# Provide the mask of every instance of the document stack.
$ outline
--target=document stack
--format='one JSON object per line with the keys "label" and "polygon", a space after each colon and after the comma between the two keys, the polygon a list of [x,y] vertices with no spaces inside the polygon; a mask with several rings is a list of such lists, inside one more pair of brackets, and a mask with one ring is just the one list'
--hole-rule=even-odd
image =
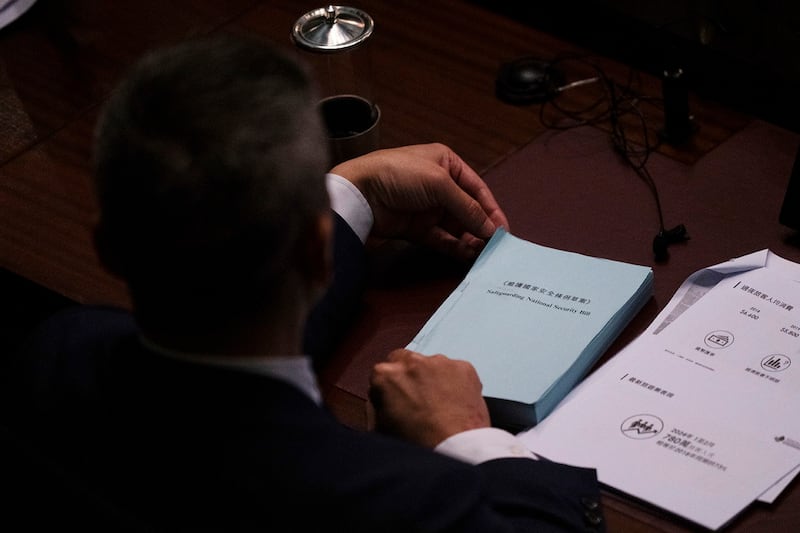
{"label": "document stack", "polygon": [[493,425],[513,430],[529,428],[544,419],[567,393],[582,379],[652,295],[652,270],[648,267],[588,256],[538,245],[514,236],[501,228],[496,232],[459,286],[441,305],[412,341],[407,348],[429,355],[438,353],[471,362],[477,370],[490,411]]}

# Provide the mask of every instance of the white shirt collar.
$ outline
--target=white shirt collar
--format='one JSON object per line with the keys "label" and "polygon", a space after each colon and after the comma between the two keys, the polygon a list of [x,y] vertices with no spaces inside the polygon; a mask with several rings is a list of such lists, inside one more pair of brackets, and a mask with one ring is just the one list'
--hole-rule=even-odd
{"label": "white shirt collar", "polygon": [[284,356],[228,356],[183,352],[164,348],[148,339],[143,334],[140,338],[143,345],[149,349],[163,356],[199,364],[225,367],[270,377],[281,380],[295,386],[319,405],[323,402],[310,357],[304,355]]}

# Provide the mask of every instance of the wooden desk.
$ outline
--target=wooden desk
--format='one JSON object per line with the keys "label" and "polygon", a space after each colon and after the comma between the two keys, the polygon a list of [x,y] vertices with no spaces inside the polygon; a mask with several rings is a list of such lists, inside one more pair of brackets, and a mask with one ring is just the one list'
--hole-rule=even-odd
{"label": "wooden desk", "polygon": [[[311,1],[258,2],[253,0],[161,2],[154,0],[121,0],[106,8],[90,0],[39,2],[22,18],[0,32],[0,100],[3,112],[0,137],[0,266],[80,302],[127,302],[123,286],[103,273],[90,246],[90,229],[95,212],[88,179],[91,131],[100,105],[128,65],[149,47],[212,31],[250,31],[289,47],[289,31],[298,16],[320,5]],[[467,3],[451,1],[394,3],[373,1],[362,5],[376,20],[376,31],[369,43],[376,99],[383,110],[381,133],[384,146],[440,141],[450,145],[481,173],[542,133],[537,107],[519,108],[501,103],[494,97],[493,80],[500,62],[527,54],[548,58],[575,48]],[[708,114],[696,146],[704,153],[743,125],[742,118],[716,112]],[[617,76],[627,76],[627,69],[605,62]],[[649,92],[656,95],[659,87],[650,80]],[[568,95],[579,101],[583,92]]]}
{"label": "wooden desk", "polygon": [[[375,98],[382,110],[381,136],[384,147],[435,141],[448,143],[491,183],[510,217],[514,233],[547,245],[644,264],[653,264],[649,246],[657,227],[652,195],[609,151],[604,124],[557,133],[540,124],[539,106],[514,107],[494,98],[494,78],[500,63],[526,54],[551,59],[568,52],[583,54],[583,50],[466,2],[452,0],[391,2],[368,0],[357,4],[376,19],[375,34],[368,43]],[[129,305],[124,287],[101,269],[91,247],[90,233],[96,210],[90,191],[89,166],[92,128],[100,106],[128,65],[146,49],[191,35],[220,31],[248,31],[291,48],[288,32],[298,16],[322,4],[305,0],[261,2],[253,0],[116,1],[66,0],[39,3],[18,22],[0,31],[0,266],[78,302]],[[794,134],[693,98],[690,105],[699,128],[686,147],[663,146],[651,165],[661,191],[668,225],[685,222],[693,238],[688,244],[673,248],[671,262],[656,266],[656,296],[610,353],[645,327],[685,277],[695,269],[767,246],[791,260],[800,260],[791,232],[777,225],[777,214],[798,139]],[[391,349],[406,344],[463,274],[466,266],[431,257],[416,249],[379,250],[363,314],[323,377],[324,391],[336,414],[348,425],[366,428],[365,396],[368,367]],[[611,531],[686,531],[691,526],[608,493],[606,513]],[[793,484],[774,506],[753,506],[730,529],[737,531],[774,526],[785,531],[800,523],[800,490]],[[559,103],[577,110],[595,98],[590,91],[574,90],[559,96]],[[624,84],[630,73],[626,67],[602,58],[594,58],[609,76]],[[634,85],[643,95],[660,96],[660,81],[639,75]],[[661,111],[655,106],[648,110],[654,130],[660,128]],[[577,64],[565,65],[571,80],[587,75]]]}

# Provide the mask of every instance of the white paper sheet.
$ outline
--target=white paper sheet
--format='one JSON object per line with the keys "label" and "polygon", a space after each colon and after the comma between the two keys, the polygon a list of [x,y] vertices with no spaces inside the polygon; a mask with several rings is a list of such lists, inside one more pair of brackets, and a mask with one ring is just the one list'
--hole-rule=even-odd
{"label": "white paper sheet", "polygon": [[771,501],[789,481],[800,461],[800,392],[800,283],[800,267],[765,250],[702,271],[690,277],[649,329],[572,392],[542,424],[520,435],[532,450],[543,457],[572,464],[595,467],[602,482],[715,530],[725,524],[754,500]]}

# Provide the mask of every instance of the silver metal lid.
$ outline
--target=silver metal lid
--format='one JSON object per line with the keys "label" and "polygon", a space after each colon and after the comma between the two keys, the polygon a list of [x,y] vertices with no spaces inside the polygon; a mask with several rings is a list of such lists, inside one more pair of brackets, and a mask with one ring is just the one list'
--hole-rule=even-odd
{"label": "silver metal lid", "polygon": [[374,25],[372,17],[363,11],[352,7],[329,5],[311,11],[303,15],[295,22],[292,32],[292,38],[298,46],[316,52],[338,52],[357,46],[366,40],[372,33]]}

